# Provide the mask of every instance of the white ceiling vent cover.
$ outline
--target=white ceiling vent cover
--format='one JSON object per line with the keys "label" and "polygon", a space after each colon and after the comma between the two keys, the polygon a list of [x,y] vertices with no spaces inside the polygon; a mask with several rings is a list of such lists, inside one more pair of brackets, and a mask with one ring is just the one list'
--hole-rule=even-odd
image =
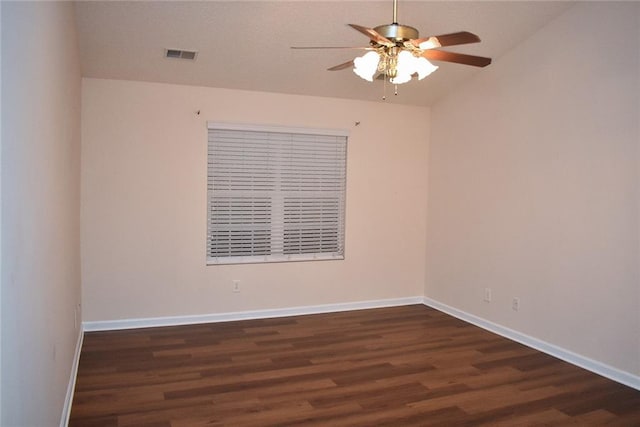
{"label": "white ceiling vent cover", "polygon": [[196,51],[192,51],[177,49],[171,49],[167,48],[165,51],[165,58],[173,58],[191,60],[195,60],[198,52]]}

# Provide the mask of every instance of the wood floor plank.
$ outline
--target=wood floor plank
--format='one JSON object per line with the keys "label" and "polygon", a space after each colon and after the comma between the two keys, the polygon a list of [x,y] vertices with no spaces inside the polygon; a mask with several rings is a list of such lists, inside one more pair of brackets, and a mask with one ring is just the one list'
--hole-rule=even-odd
{"label": "wood floor plank", "polygon": [[89,333],[85,334],[69,426],[93,427],[310,426],[538,426],[640,426],[640,392],[421,305],[346,312],[209,324]]}

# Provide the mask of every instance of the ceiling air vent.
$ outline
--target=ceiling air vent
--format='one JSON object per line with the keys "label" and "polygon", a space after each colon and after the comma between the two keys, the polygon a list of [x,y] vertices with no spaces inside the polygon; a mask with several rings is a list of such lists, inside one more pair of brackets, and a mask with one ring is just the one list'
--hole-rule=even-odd
{"label": "ceiling air vent", "polygon": [[165,49],[165,57],[168,58],[173,58],[191,60],[195,60],[197,55],[197,51],[191,51],[175,49]]}

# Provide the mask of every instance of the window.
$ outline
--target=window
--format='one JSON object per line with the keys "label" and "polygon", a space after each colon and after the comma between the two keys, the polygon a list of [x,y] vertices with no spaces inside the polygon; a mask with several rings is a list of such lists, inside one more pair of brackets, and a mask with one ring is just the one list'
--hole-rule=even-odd
{"label": "window", "polygon": [[346,153],[347,133],[343,131],[280,128],[208,123],[208,199],[207,264],[215,264],[344,259],[344,240]]}

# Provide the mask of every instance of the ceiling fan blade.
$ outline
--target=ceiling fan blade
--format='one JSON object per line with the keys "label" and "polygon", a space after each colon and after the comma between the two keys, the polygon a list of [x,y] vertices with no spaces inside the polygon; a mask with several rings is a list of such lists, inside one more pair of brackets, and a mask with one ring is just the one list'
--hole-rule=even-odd
{"label": "ceiling fan blade", "polygon": [[425,48],[442,47],[472,43],[476,43],[481,41],[477,35],[464,31],[463,32],[459,32],[447,34],[428,37],[419,39],[411,40],[414,45],[418,46],[422,43],[427,42],[431,42],[432,46]]}
{"label": "ceiling fan blade", "polygon": [[395,44],[389,40],[381,35],[373,29],[361,26],[354,24],[347,24],[368,37],[373,41],[381,45],[391,46]]}
{"label": "ceiling fan blade", "polygon": [[374,48],[370,47],[351,47],[329,46],[325,46],[305,47],[293,46],[289,48],[292,49],[302,50],[315,49],[345,49],[366,50],[374,50]]}
{"label": "ceiling fan blade", "polygon": [[353,66],[353,60],[340,64],[327,69],[329,70],[327,71],[336,71],[348,68]]}
{"label": "ceiling fan blade", "polygon": [[422,54],[423,57],[432,60],[450,62],[479,67],[484,67],[491,64],[491,58],[482,57],[450,52],[435,50],[425,50]]}

